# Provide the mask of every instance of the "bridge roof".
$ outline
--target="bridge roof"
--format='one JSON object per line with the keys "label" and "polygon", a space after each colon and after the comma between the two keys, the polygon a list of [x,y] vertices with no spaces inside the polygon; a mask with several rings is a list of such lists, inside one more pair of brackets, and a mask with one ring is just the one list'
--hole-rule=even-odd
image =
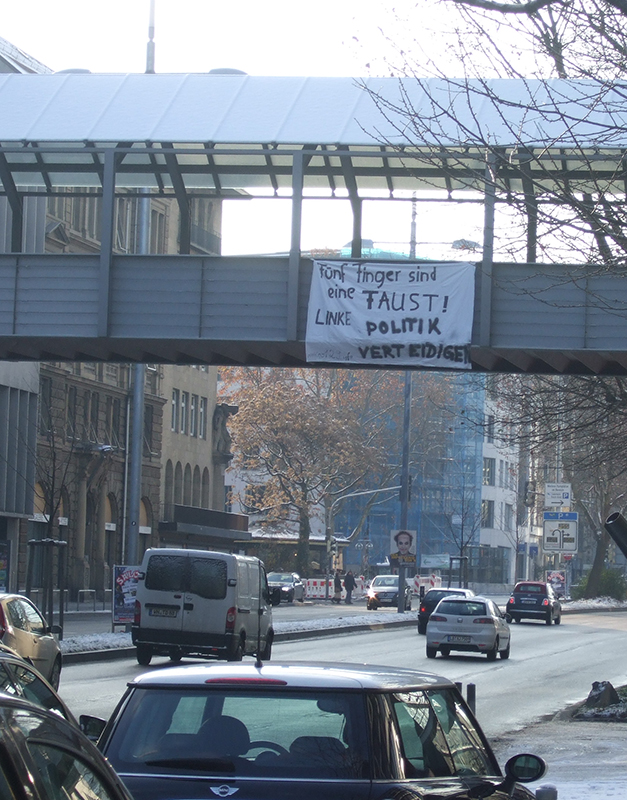
{"label": "bridge roof", "polygon": [[[16,186],[53,189],[68,186],[100,186],[104,150],[114,147],[119,151],[116,186],[172,188],[172,169],[179,174],[185,188],[217,190],[259,187],[264,193],[290,192],[292,153],[305,152],[305,188],[330,193],[347,191],[354,177],[357,192],[379,190],[389,195],[425,188],[451,191],[478,188],[485,161],[485,142],[514,150],[522,146],[537,151],[535,159],[544,159],[543,174],[552,168],[588,175],[593,164],[611,180],[627,145],[627,113],[623,86],[603,87],[595,81],[546,81],[498,80],[466,84],[440,80],[267,77],[214,74],[60,74],[34,75],[0,74],[0,146]],[[433,164],[441,147],[447,152],[446,177]],[[421,120],[433,118],[437,111],[437,123],[419,130]],[[418,126],[403,111],[412,108]],[[559,150],[560,160],[551,168],[551,160]],[[167,164],[163,149],[176,159]]]}

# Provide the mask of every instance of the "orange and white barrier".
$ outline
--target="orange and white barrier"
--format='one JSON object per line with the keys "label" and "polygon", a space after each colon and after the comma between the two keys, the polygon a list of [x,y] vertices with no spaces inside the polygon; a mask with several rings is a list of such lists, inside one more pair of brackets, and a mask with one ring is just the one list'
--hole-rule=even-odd
{"label": "orange and white barrier", "polygon": [[[333,578],[330,578],[328,584],[328,595],[326,589],[326,577],[318,577],[320,578],[302,579],[305,586],[305,599],[324,599],[328,596],[330,598],[334,596]],[[439,575],[433,574],[429,576],[420,576],[416,575],[413,579],[413,583],[412,590],[415,595],[419,595],[421,586],[424,586],[426,591],[431,588],[437,588],[441,586],[442,581]],[[353,592],[353,596],[357,599],[364,597],[366,593],[368,581],[362,576],[355,576],[356,586]],[[342,588],[342,600],[346,595],[344,588]],[[408,577],[408,583],[411,583],[412,579]],[[343,582],[344,576],[341,577]]]}

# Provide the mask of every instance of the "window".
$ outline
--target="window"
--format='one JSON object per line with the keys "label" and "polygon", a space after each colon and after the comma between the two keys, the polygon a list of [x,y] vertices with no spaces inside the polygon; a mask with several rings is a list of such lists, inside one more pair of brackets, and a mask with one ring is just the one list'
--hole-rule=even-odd
{"label": "window", "polygon": [[181,395],[180,418],[180,432],[184,434],[188,434],[189,422],[189,392],[182,392]]}
{"label": "window", "polygon": [[68,439],[72,439],[76,437],[76,418],[77,396],[77,389],[73,386],[67,387],[66,404],[66,436]]}
{"label": "window", "polygon": [[487,528],[494,528],[494,500],[482,500],[481,509],[481,523],[482,527]]}
{"label": "window", "polygon": [[198,437],[198,413],[199,399],[197,395],[193,394],[192,393],[190,403],[190,427],[189,432],[191,437]]}
{"label": "window", "polygon": [[486,442],[490,443],[494,443],[495,419],[494,415],[486,415],[485,420],[485,438]]}
{"label": "window", "polygon": [[171,430],[178,433],[179,427],[180,396],[179,389],[173,389],[172,392],[171,426]]}
{"label": "window", "polygon": [[504,530],[510,532],[513,530],[513,526],[514,514],[512,505],[506,503],[504,506],[504,517],[503,521],[504,525]]}
{"label": "window", "polygon": [[153,444],[153,415],[154,411],[153,406],[149,404],[144,404],[144,422],[143,445],[143,456],[148,457],[152,454]]}
{"label": "window", "polygon": [[99,441],[99,395],[95,392],[91,394],[90,415],[90,431],[89,440],[95,442]]}
{"label": "window", "polygon": [[492,458],[483,458],[483,485],[491,486],[495,486],[495,475],[496,459]]}
{"label": "window", "polygon": [[207,439],[207,411],[208,401],[206,397],[201,397],[199,405],[198,434],[199,438],[203,439]]}
{"label": "window", "polygon": [[50,378],[43,376],[40,380],[40,393],[39,433],[45,435],[51,431],[52,425],[52,383]]}

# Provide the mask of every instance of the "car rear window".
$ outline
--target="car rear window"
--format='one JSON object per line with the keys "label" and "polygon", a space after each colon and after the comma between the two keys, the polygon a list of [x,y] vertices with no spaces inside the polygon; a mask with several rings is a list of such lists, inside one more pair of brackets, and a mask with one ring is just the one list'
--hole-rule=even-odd
{"label": "car rear window", "polygon": [[448,591],[430,590],[425,596],[425,600],[431,603],[436,603],[445,597],[463,594],[462,592],[458,593]]}
{"label": "car rear window", "polygon": [[155,554],[149,558],[146,572],[145,585],[147,589],[174,592],[190,592],[207,599],[222,599],[226,596],[227,582],[227,566],[225,560],[210,558],[197,558],[185,556]]}
{"label": "car rear window", "polygon": [[546,587],[542,585],[536,584],[530,584],[520,584],[516,585],[514,589],[514,593],[535,594],[546,594],[547,592]]}
{"label": "car rear window", "polygon": [[368,777],[367,727],[364,696],[358,693],[303,691],[276,692],[178,687],[164,689],[135,690],[121,720],[105,748],[107,757],[119,772],[197,774],[223,773],[257,777],[322,778],[354,779]]}
{"label": "car rear window", "polygon": [[437,613],[451,614],[455,614],[463,616],[482,616],[487,614],[485,604],[481,602],[452,600],[443,600],[439,605],[437,609]]}

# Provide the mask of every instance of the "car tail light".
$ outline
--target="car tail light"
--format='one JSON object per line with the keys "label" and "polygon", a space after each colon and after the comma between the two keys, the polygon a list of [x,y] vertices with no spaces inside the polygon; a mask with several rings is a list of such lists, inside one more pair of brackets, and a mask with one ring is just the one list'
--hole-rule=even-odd
{"label": "car tail light", "polygon": [[473,623],[476,624],[484,624],[493,625],[495,621],[491,618],[487,617],[485,618],[477,618],[473,619]]}
{"label": "car tail light", "polygon": [[226,623],[225,628],[226,632],[233,631],[235,626],[236,614],[236,607],[232,607],[227,610],[226,616]]}
{"label": "car tail light", "polygon": [[432,614],[429,619],[429,621],[444,622],[448,621],[446,616]]}
{"label": "car tail light", "polygon": [[508,604],[513,604],[515,602],[515,598],[513,596],[508,599]]}
{"label": "car tail light", "polygon": [[135,600],[134,609],[134,625],[139,626],[141,625],[141,604],[139,600]]}
{"label": "car tail light", "polygon": [[427,609],[425,605],[421,605],[420,608],[420,612],[422,613],[426,613],[427,611]]}
{"label": "car tail light", "polygon": [[548,606],[549,604],[549,602],[547,598],[544,598],[542,602],[543,607],[544,606]]}
{"label": "car tail light", "polygon": [[6,620],[4,610],[0,605],[0,640],[4,635],[7,628]]}

